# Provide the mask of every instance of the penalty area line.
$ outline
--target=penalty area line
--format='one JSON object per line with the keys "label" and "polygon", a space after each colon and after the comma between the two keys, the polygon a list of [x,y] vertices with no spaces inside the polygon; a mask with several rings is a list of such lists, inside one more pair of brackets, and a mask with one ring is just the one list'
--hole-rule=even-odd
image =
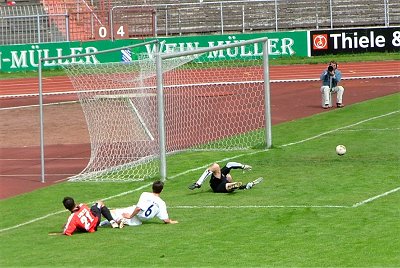
{"label": "penalty area line", "polygon": [[400,112],[400,110],[396,110],[388,113],[372,117],[360,121],[352,124],[327,131],[308,138],[302,140],[281,145],[281,147],[285,147],[294,145],[306,142],[307,141],[313,140],[318,138],[338,131],[342,131],[349,128],[368,122],[374,120]]}
{"label": "penalty area line", "polygon": [[351,208],[350,206],[338,205],[251,205],[231,206],[206,206],[208,205],[200,206],[194,206],[185,205],[181,206],[172,206],[168,208],[175,209],[204,209],[202,208],[209,209],[233,209],[252,208]]}
{"label": "penalty area line", "polygon": [[67,210],[62,210],[64,211],[60,211],[48,214],[44,216],[37,218],[31,220],[20,224],[14,225],[10,227],[2,229],[0,229],[0,233],[6,231],[7,231],[21,227],[25,225],[27,225],[35,222],[41,220],[45,219],[49,217],[63,213],[67,212],[65,211]]}
{"label": "penalty area line", "polygon": [[354,208],[358,207],[365,204],[369,203],[375,200],[388,195],[398,191],[400,190],[400,187],[396,188],[381,194],[367,199],[357,203],[351,206]]}

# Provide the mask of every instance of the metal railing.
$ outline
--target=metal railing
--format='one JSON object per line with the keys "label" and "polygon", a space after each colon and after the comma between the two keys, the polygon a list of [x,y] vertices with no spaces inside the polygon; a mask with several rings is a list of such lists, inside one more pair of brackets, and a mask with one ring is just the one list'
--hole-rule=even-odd
{"label": "metal railing", "polygon": [[217,32],[222,34],[228,32],[275,31],[302,29],[327,29],[351,27],[360,27],[379,26],[388,27],[392,25],[400,25],[400,2],[385,0],[371,0],[367,3],[363,0],[327,0],[323,1],[311,0],[286,1],[278,0],[270,0],[264,1],[256,0],[223,1],[197,2],[173,4],[154,4],[150,6],[156,10],[156,35],[180,35],[194,33],[202,33]]}
{"label": "metal railing", "polygon": [[56,13],[50,14],[40,5],[17,5],[15,6],[4,6],[0,7],[0,45],[32,43],[40,43],[66,41],[69,41],[69,21],[69,16],[67,11],[65,10]]}
{"label": "metal railing", "polygon": [[[34,43],[41,43],[54,42],[69,41],[68,28],[68,14],[54,14],[50,15],[37,15],[15,16],[7,16],[1,17],[0,28],[1,40],[0,45]],[[58,27],[55,23],[55,21],[63,21],[63,30]]]}

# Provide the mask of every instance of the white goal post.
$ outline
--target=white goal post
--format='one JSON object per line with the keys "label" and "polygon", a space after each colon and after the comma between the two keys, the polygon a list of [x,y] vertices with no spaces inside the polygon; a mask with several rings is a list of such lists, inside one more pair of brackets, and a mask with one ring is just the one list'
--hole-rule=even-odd
{"label": "white goal post", "polygon": [[[188,150],[240,150],[263,149],[272,147],[271,128],[268,40],[266,37],[206,48],[191,48],[190,50],[171,53],[161,53],[158,40],[120,48],[79,55],[79,57],[111,52],[147,45],[154,45],[154,54],[136,55],[138,60],[96,64],[69,64],[63,66],[71,81],[77,94],[86,119],[90,140],[91,152],[90,159],[85,169],[77,175],[70,177],[69,181],[109,181],[118,182],[160,178],[164,181],[167,177],[166,155]],[[39,70],[39,94],[41,107],[42,103],[41,65],[45,61],[56,60],[60,58],[40,59]],[[221,55],[240,51],[244,55],[243,59],[230,59]],[[44,182],[44,158],[43,135],[41,131],[42,178]],[[43,112],[41,108],[41,130],[43,127]],[[62,58],[72,58],[78,56],[67,56]]]}
{"label": "white goal post", "polygon": [[[44,121],[43,86],[43,74],[42,76],[43,69],[43,65],[47,62],[55,61],[56,62],[60,62],[65,59],[66,60],[75,58],[80,57],[88,57],[100,54],[113,53],[111,52],[130,50],[138,47],[155,44],[158,46],[159,40],[152,40],[150,41],[144,42],[132,45],[111,49],[99,51],[88,53],[84,53],[77,55],[62,56],[58,57],[53,57],[43,58],[41,54],[39,54],[38,65],[38,87],[39,95],[40,129],[40,148],[41,170],[41,182],[44,183],[45,181],[45,164],[44,131]],[[93,144],[91,144],[92,153],[91,158],[88,165],[94,162],[92,156],[93,154]],[[78,95],[82,91],[74,86],[75,89]],[[97,85],[93,85],[94,89]],[[91,81],[87,81],[88,83]]]}
{"label": "white goal post", "polygon": [[265,137],[266,148],[270,148],[272,146],[271,121],[270,98],[269,64],[268,49],[269,51],[268,42],[268,38],[261,38],[223,45],[218,46],[216,47],[202,48],[191,51],[179,52],[171,54],[166,54],[158,53],[156,56],[157,78],[158,109],[159,121],[160,143],[160,173],[162,180],[167,178],[166,150],[167,146],[166,139],[165,123],[164,102],[164,92],[163,65],[163,61],[170,59],[192,55],[197,55],[210,52],[240,47],[253,44],[262,43],[263,52],[262,59],[262,79],[264,94],[264,103]]}

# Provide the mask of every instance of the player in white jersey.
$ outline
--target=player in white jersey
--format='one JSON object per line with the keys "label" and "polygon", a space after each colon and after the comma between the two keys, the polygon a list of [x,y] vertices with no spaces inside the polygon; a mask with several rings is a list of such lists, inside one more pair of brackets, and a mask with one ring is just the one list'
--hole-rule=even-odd
{"label": "player in white jersey", "polygon": [[[160,198],[160,194],[163,189],[164,183],[161,181],[155,181],[152,186],[152,193],[148,192],[143,192],[141,195],[137,204],[129,207],[123,208],[119,208],[111,210],[111,214],[116,221],[120,223],[120,229],[125,225],[134,226],[140,225],[144,222],[156,217],[161,220],[165,223],[169,224],[173,224],[178,223],[178,221],[172,220],[169,217],[167,210],[166,203]],[[109,224],[105,221],[101,223],[102,226]]]}

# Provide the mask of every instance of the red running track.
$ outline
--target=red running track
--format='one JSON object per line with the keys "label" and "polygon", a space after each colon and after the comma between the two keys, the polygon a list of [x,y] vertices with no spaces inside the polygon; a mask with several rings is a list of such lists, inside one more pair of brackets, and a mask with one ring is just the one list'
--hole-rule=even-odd
{"label": "red running track", "polygon": [[[339,69],[341,70],[343,78],[379,76],[385,76],[400,75],[400,61],[385,61],[383,62],[348,63],[340,64]],[[318,79],[320,74],[326,65],[317,64],[313,65],[302,65],[280,66],[270,66],[270,80],[276,80],[301,79]],[[7,95],[38,94],[38,78],[29,78],[25,79],[16,79],[2,80],[0,87],[0,97]],[[52,77],[43,78],[43,93],[68,92],[73,92],[74,90],[68,77],[62,76]]]}

